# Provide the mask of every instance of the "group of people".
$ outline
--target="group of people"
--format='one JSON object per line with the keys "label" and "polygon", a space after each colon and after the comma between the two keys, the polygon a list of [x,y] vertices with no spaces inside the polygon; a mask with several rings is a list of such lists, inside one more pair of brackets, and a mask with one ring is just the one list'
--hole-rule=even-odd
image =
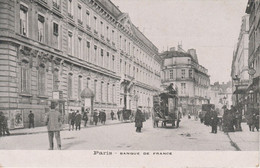
{"label": "group of people", "polygon": [[79,111],[79,110],[74,111],[74,110],[71,109],[68,116],[69,130],[69,131],[72,130],[73,132],[74,128],[74,126],[76,131],[81,129],[81,120],[84,120],[84,124],[85,128],[88,120],[88,109],[85,109],[87,110],[83,112],[83,116]]}
{"label": "group of people", "polygon": [[9,129],[8,128],[8,124],[7,120],[8,120],[6,116],[4,116],[4,114],[1,110],[0,112],[0,136],[10,135]]}
{"label": "group of people", "polygon": [[96,126],[99,121],[101,124],[105,124],[106,120],[106,114],[105,110],[102,109],[102,110],[98,112],[98,110],[96,109],[94,110],[93,119],[94,123]]}
{"label": "group of people", "polygon": [[247,112],[246,118],[248,126],[249,126],[249,130],[253,132],[254,132],[255,129],[255,127],[258,132],[259,130],[259,110],[258,110],[255,108],[249,108]]}

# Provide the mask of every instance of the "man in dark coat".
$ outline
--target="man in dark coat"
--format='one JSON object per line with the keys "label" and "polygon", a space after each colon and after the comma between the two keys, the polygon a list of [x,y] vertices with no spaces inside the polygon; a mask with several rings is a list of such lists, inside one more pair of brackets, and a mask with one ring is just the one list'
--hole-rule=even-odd
{"label": "man in dark coat", "polygon": [[33,127],[34,129],[34,115],[31,110],[28,116],[29,120],[29,128]]}
{"label": "man in dark coat", "polygon": [[217,112],[212,109],[211,110],[211,125],[212,129],[211,133],[215,133],[216,135],[217,131],[218,119]]}
{"label": "man in dark coat", "polygon": [[76,131],[78,128],[80,131],[81,125],[81,123],[82,117],[78,110],[77,110],[75,118]]}
{"label": "man in dark coat", "polygon": [[118,109],[117,113],[118,121],[120,121],[120,111]]}
{"label": "man in dark coat", "polygon": [[76,112],[74,110],[71,115],[71,122],[72,130],[74,130],[75,121],[76,117]]}
{"label": "man in dark coat", "polygon": [[83,114],[83,118],[82,118],[84,121],[84,126],[85,128],[88,120],[88,116],[89,110],[87,108],[86,110]]}
{"label": "man in dark coat", "polygon": [[141,108],[138,108],[135,116],[135,122],[136,132],[141,132],[141,129],[143,126],[144,117],[141,110],[139,109]]}
{"label": "man in dark coat", "polygon": [[98,119],[98,114],[96,109],[95,108],[93,116],[93,120],[95,124],[96,125],[97,125]]}
{"label": "man in dark coat", "polygon": [[111,115],[111,119],[114,120],[114,113],[112,109],[110,115]]}
{"label": "man in dark coat", "polygon": [[5,119],[4,115],[2,111],[0,111],[0,136],[2,136],[3,132],[4,119]]}

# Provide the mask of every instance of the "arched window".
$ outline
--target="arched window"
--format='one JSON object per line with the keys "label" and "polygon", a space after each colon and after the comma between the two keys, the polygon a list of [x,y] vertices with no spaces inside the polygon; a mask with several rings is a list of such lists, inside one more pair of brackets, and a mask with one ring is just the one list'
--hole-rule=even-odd
{"label": "arched window", "polygon": [[21,92],[24,93],[30,93],[30,73],[29,62],[26,60],[22,60],[21,65],[21,69],[20,73],[21,77],[20,80],[21,78],[20,82]]}
{"label": "arched window", "polygon": [[40,64],[38,71],[38,87],[39,95],[46,95],[46,68],[44,64]]}
{"label": "arched window", "polygon": [[79,100],[81,97],[80,96],[82,89],[82,77],[80,74],[78,77],[78,96]]}
{"label": "arched window", "polygon": [[55,69],[53,73],[53,90],[57,91],[59,88],[58,89],[59,83],[59,73],[58,69]]}
{"label": "arched window", "polygon": [[73,78],[72,80],[73,75],[74,74],[70,73],[68,75],[68,98],[72,98],[72,97],[73,91],[72,93],[73,87],[72,82]]}

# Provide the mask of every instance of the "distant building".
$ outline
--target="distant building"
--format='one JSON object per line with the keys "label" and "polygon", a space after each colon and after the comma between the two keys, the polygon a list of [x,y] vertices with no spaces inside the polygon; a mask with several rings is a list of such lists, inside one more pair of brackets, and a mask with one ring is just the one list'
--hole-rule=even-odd
{"label": "distant building", "polygon": [[94,93],[93,107],[97,109],[104,109],[108,112],[122,108],[133,109],[139,104],[148,110],[152,108],[152,97],[160,88],[160,68],[161,60],[158,56],[158,48],[134,26],[127,14],[122,12],[109,0],[11,0],[0,0],[0,6],[1,15],[0,20],[0,93],[0,108],[9,119],[11,128],[28,127],[28,116],[30,109],[35,113],[35,126],[44,125],[44,116],[47,111],[51,100],[59,101],[59,109],[66,120],[69,109],[81,110],[85,102],[81,97],[82,91],[88,88],[85,93]]}
{"label": "distant building", "polygon": [[190,49],[186,52],[183,50],[181,45],[178,45],[178,49],[176,52],[175,48],[171,48],[170,51],[166,51],[158,55],[163,59],[163,64],[161,73],[162,79],[162,84],[164,87],[172,83],[178,88],[178,93],[181,106],[184,112],[197,113],[201,108],[202,104],[208,103],[209,99],[208,94],[208,90],[210,83],[210,77],[208,74],[208,70],[199,64],[197,56],[195,49]]}
{"label": "distant building", "polygon": [[245,101],[247,89],[249,84],[248,63],[248,45],[249,35],[248,37],[249,29],[249,15],[246,15],[242,17],[242,22],[240,31],[237,43],[233,53],[233,57],[231,70],[232,86],[233,97],[232,98],[233,103],[231,104],[236,105],[237,103],[244,104],[245,104]]}
{"label": "distant building", "polygon": [[250,68],[252,68],[255,73],[250,75],[250,81],[248,91],[249,89],[249,96],[250,98],[253,106],[259,109],[260,103],[260,52],[260,4],[259,0],[248,0],[246,11],[246,13],[250,15],[249,18],[249,48],[248,63]]}
{"label": "distant building", "polygon": [[232,83],[230,82],[220,84],[219,82],[215,82],[212,86],[211,84],[209,90],[209,95],[210,103],[215,104],[215,108],[222,116],[223,112],[222,108],[225,104],[229,110],[232,104]]}

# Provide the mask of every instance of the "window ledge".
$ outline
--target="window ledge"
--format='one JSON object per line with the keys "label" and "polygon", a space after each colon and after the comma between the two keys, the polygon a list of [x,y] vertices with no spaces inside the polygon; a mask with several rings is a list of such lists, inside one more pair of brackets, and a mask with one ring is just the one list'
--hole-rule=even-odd
{"label": "window ledge", "polygon": [[38,98],[48,99],[48,96],[44,95],[38,95]]}
{"label": "window ledge", "polygon": [[21,93],[18,95],[25,97],[31,97],[33,96],[29,93]]}

